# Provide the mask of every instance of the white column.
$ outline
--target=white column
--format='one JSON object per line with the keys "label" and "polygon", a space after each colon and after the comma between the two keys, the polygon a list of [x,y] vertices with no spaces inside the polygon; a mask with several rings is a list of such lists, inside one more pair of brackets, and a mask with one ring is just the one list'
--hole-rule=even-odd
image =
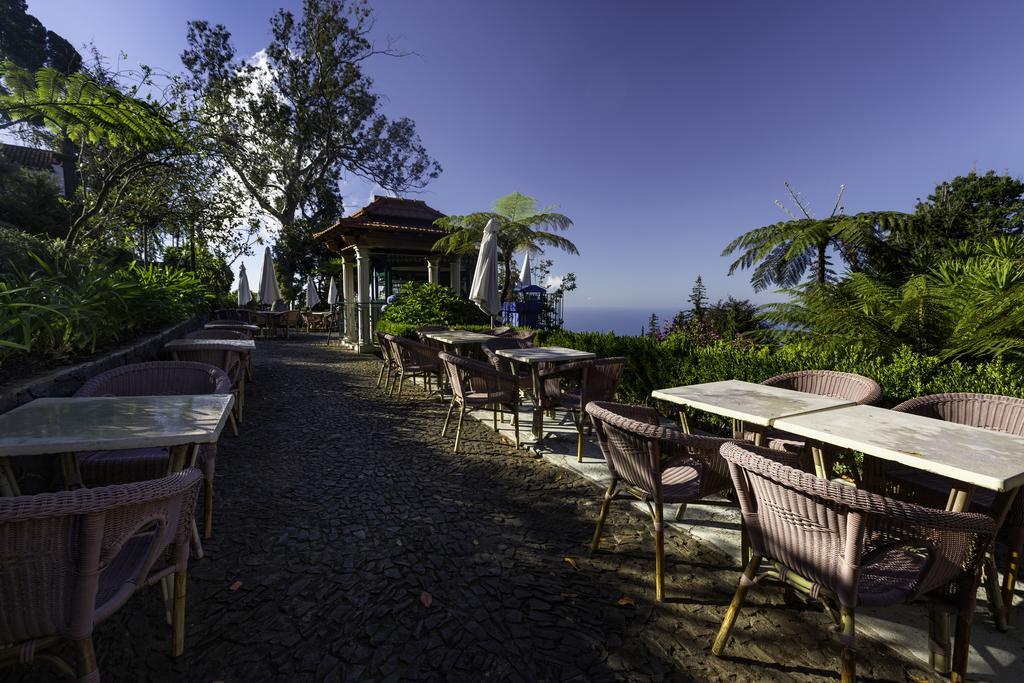
{"label": "white column", "polygon": [[426,257],[427,266],[428,282],[431,284],[439,284],[439,257]]}
{"label": "white column", "polygon": [[450,287],[453,293],[457,295],[461,295],[461,255],[456,255],[450,258]]}
{"label": "white column", "polygon": [[354,344],[357,340],[355,306],[355,281],[354,264],[350,257],[344,256],[342,264],[342,289],[343,309],[342,313],[345,321],[345,340]]}
{"label": "white column", "polygon": [[371,320],[369,308],[370,300],[370,249],[358,249],[356,257],[358,314],[359,323],[358,328],[358,351],[365,352],[373,348],[372,341]]}

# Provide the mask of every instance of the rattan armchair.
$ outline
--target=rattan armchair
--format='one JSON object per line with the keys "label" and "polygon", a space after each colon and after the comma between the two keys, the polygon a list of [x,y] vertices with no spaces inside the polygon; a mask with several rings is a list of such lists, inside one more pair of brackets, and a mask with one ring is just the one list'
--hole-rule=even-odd
{"label": "rattan armchair", "polygon": [[501,349],[515,349],[532,348],[533,344],[527,341],[520,340],[508,335],[504,336],[497,336],[493,339],[483,342],[480,347],[485,359],[497,370],[509,374],[515,374],[519,379],[523,388],[530,387],[532,382],[532,374],[529,367],[519,363],[514,363],[510,360],[501,356],[495,352]]}
{"label": "rattan armchair", "polygon": [[577,444],[577,460],[582,463],[583,433],[586,420],[585,407],[592,401],[613,401],[624,370],[626,359],[622,357],[614,357],[559,364],[542,370],[538,373],[542,383],[542,389],[545,395],[542,400],[547,407],[561,407],[569,412],[578,433]]}
{"label": "rattan armchair", "polygon": [[382,363],[375,388],[381,388],[382,380],[384,384],[384,392],[390,394],[390,388],[392,377],[392,372],[397,378],[397,364],[392,357],[390,343],[386,340],[387,334],[377,331],[375,335],[378,341],[378,346],[380,350]]}
{"label": "rattan armchair", "polygon": [[[894,410],[1020,436],[1024,436],[1024,399],[996,395],[969,393],[950,393],[918,397],[895,406]],[[892,494],[911,501],[935,507],[944,507],[953,482],[948,478],[888,463],[883,472],[885,484]],[[1004,613],[997,616],[997,626],[1004,628],[1012,612],[1011,607],[1024,544],[1024,497],[1018,493],[999,530],[999,540],[1007,546],[1007,565],[1003,568],[1002,601]],[[996,492],[985,489],[976,489],[973,496],[973,509],[991,514]],[[986,559],[994,570],[994,561],[991,555]]]}
{"label": "rattan armchair", "polygon": [[[158,480],[29,496],[0,498],[0,548],[4,548],[0,581],[0,664],[29,663],[36,658],[52,662],[63,674],[92,683],[100,680],[92,638],[94,626],[112,615],[139,589],[162,581],[171,583],[172,654],[179,657],[184,648],[186,585],[193,510],[202,474],[191,469]],[[64,638],[73,642],[76,663],[73,669],[51,651]]]}
{"label": "rattan armchair", "polygon": [[664,600],[664,504],[680,504],[680,513],[687,504],[730,491],[732,486],[726,466],[719,453],[720,446],[729,440],[688,434],[674,428],[660,426],[657,411],[649,407],[595,401],[589,403],[585,409],[592,422],[611,477],[611,482],[605,493],[591,545],[592,553],[599,548],[602,530],[612,499],[634,497],[648,504],[654,528],[656,547],[655,587],[657,601]]}
{"label": "rattan armchair", "polygon": [[511,411],[515,436],[515,447],[519,448],[519,385],[516,376],[499,371],[488,364],[477,360],[441,352],[439,357],[448,376],[453,396],[441,434],[445,437],[454,407],[458,405],[460,409],[454,447],[454,452],[458,451],[461,435],[461,430],[466,409],[491,406],[495,431],[497,431],[497,416],[499,408],[506,408]]}
{"label": "rattan armchair", "polygon": [[[942,628],[932,628],[929,639],[939,661],[950,655],[944,608],[957,612],[957,622],[952,681],[964,680],[978,573],[996,527],[992,519],[982,514],[949,512],[906,503],[810,475],[778,460],[792,457],[778,451],[733,443],[722,446],[749,535],[751,553],[711,651],[718,656],[723,650],[750,586],[765,579],[779,581],[821,602],[835,623],[841,645],[841,681],[853,683],[856,676],[855,647],[855,613],[858,607],[884,607],[926,598],[942,605],[931,612],[934,619],[941,619]],[[759,574],[763,561],[769,566]]]}
{"label": "rattan armchair", "polygon": [[[212,339],[235,340],[251,340],[252,336],[246,332],[230,330],[212,329],[200,329],[186,334],[184,338],[191,339]],[[252,354],[248,353],[243,356],[243,360],[247,379],[251,381],[253,377],[252,364]]]}
{"label": "rattan armchair", "polygon": [[438,389],[440,391],[442,367],[437,350],[419,342],[385,333],[384,338],[389,345],[390,355],[395,364],[396,376],[391,391],[397,383],[398,391],[397,397],[401,397],[405,379],[409,376],[421,375],[426,382],[428,393],[431,388],[431,377],[437,382]]}
{"label": "rattan armchair", "polygon": [[[97,375],[87,382],[75,393],[75,397],[231,394],[231,381],[222,370],[207,364],[181,361],[156,361],[122,366]],[[166,448],[147,448],[121,451],[103,451],[77,454],[83,482],[90,487],[124,483],[158,478],[166,475],[170,451]],[[214,481],[217,450],[216,444],[202,444],[199,450],[199,457],[204,477],[204,537],[209,538],[212,532]]]}

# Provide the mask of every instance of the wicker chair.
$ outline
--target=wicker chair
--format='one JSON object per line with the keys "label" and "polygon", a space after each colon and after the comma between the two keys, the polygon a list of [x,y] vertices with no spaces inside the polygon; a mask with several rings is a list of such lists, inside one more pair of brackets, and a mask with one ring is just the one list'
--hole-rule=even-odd
{"label": "wicker chair", "polygon": [[[122,366],[100,374],[89,380],[75,393],[76,397],[231,394],[230,380],[223,371],[208,364],[178,361],[157,361]],[[166,475],[170,453],[168,448],[147,448],[122,451],[106,451],[78,454],[79,466],[83,481],[88,486],[103,486],[158,478]],[[204,537],[209,538],[212,532],[213,492],[217,449],[216,444],[204,444],[199,449],[200,461],[204,476]]]}
{"label": "wicker chair", "polygon": [[536,331],[527,329],[521,329],[517,330],[513,330],[509,333],[502,336],[507,336],[522,341],[532,343],[536,335]]}
{"label": "wicker chair", "polygon": [[577,444],[577,460],[582,463],[583,431],[586,420],[585,412],[587,404],[593,401],[609,401],[613,400],[624,370],[626,360],[623,356],[611,358],[594,359],[555,365],[540,371],[539,376],[542,381],[543,401],[548,408],[561,407],[569,412],[578,433]]}
{"label": "wicker chair", "polygon": [[495,338],[482,343],[480,347],[485,359],[497,370],[509,374],[517,375],[523,389],[530,387],[532,382],[532,374],[530,368],[522,364],[514,363],[510,360],[501,356],[495,352],[501,349],[515,349],[532,348],[534,344],[509,336],[496,336]]}
{"label": "wicker chair", "polygon": [[659,426],[657,410],[649,407],[595,401],[589,403],[585,409],[592,421],[611,476],[611,482],[604,496],[591,546],[592,553],[599,548],[602,529],[612,500],[624,495],[637,498],[648,504],[654,526],[656,546],[656,563],[655,584],[657,601],[664,600],[664,553],[663,532],[665,504],[679,504],[682,510],[689,503],[730,491],[732,486],[725,463],[719,455],[719,448],[729,440],[687,434],[677,429]]}
{"label": "wicker chair", "polygon": [[[193,511],[202,474],[191,469],[157,480],[120,485],[0,499],[0,547],[4,548],[0,587],[0,664],[31,662],[36,657],[53,663],[64,675],[95,683],[100,680],[92,638],[93,628],[123,606],[137,589],[160,582],[172,582],[172,655],[179,656],[184,650],[185,596]],[[76,663],[74,669],[50,651],[62,638],[73,641]]]}
{"label": "wicker chair", "polygon": [[[807,370],[781,374],[763,381],[762,384],[796,391],[852,401],[862,405],[875,405],[882,399],[882,390],[879,384],[870,378],[851,373],[823,370]],[[743,437],[756,443],[761,440],[766,447],[776,450],[785,450],[796,453],[805,451],[806,443],[798,436],[774,429],[761,433],[746,432]],[[830,451],[828,470],[832,467]]]}
{"label": "wicker chair", "polygon": [[236,350],[225,350],[194,348],[173,349],[170,355],[177,361],[200,363],[211,365],[224,371],[227,375],[231,383],[231,391],[234,395],[235,399],[231,425],[234,435],[238,435],[237,424],[242,423],[245,400],[246,369],[248,362],[244,354]]}
{"label": "wicker chair", "polygon": [[422,375],[427,383],[427,391],[431,390],[431,378],[436,379],[438,388],[440,388],[443,369],[436,350],[424,344],[402,337],[386,334],[384,338],[389,345],[390,355],[395,364],[396,377],[389,394],[394,390],[395,383],[398,387],[398,397],[401,397],[405,379],[409,376]]}
{"label": "wicker chair", "polygon": [[[1003,396],[971,393],[951,393],[931,395],[911,399],[896,406],[894,410],[1020,436],[1024,436],[1024,399]],[[918,503],[941,508],[945,506],[947,495],[953,484],[951,479],[888,463],[883,472],[886,488],[893,495]],[[997,624],[1002,630],[1009,620],[1017,575],[1024,546],[1024,497],[1018,493],[999,531],[999,540],[1007,546],[1007,565],[1003,570],[1002,600],[1004,615],[997,615]],[[990,514],[995,498],[995,492],[984,489],[976,489],[973,498],[973,509]],[[987,560],[994,569],[994,562],[991,555]]]}
{"label": "wicker chair", "polygon": [[447,374],[453,397],[444,424],[441,435],[445,437],[454,407],[459,404],[460,410],[454,447],[454,452],[458,451],[465,411],[467,407],[474,408],[488,406],[492,406],[493,426],[497,432],[497,415],[499,407],[511,410],[515,435],[515,448],[519,448],[519,387],[517,377],[498,371],[486,363],[477,360],[442,352],[438,354]]}
{"label": "wicker chair", "polygon": [[379,389],[383,380],[385,393],[390,394],[390,386],[392,378],[392,372],[397,378],[397,364],[392,357],[391,352],[391,346],[385,337],[389,336],[379,331],[375,333],[380,350],[382,363],[375,387]]}
{"label": "wicker chair", "polygon": [[[231,330],[209,329],[201,329],[189,333],[184,336],[188,339],[212,339],[235,340],[243,340],[252,339],[251,335],[245,332]],[[249,381],[253,380],[252,359],[252,353],[246,353],[242,357],[244,363],[246,376]]]}
{"label": "wicker chair", "polygon": [[[855,680],[855,612],[858,607],[882,607],[928,598],[957,613],[956,643],[953,658],[953,680],[964,680],[978,573],[995,529],[993,519],[981,514],[947,512],[902,502],[813,476],[785,464],[792,455],[747,445],[725,444],[720,452],[728,464],[748,532],[752,551],[711,651],[718,656],[727,642],[750,585],[765,579],[776,580],[821,601],[835,622],[842,646],[841,681],[851,683]],[[942,626],[931,630],[930,640],[941,658],[948,658],[949,649],[946,613],[935,607],[931,618],[941,620]],[[762,560],[770,565],[758,576]]]}
{"label": "wicker chair", "polygon": [[487,334],[490,334],[496,336],[504,336],[508,335],[514,331],[514,328],[509,326],[500,326],[484,332]]}

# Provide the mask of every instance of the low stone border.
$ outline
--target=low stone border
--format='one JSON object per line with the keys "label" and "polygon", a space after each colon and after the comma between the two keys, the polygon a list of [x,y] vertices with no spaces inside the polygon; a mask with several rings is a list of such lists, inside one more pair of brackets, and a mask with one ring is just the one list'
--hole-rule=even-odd
{"label": "low stone border", "polygon": [[74,365],[59,368],[14,384],[0,392],[0,414],[37,398],[70,396],[85,382],[94,376],[113,368],[128,364],[157,359],[164,344],[172,339],[178,338],[202,326],[206,319],[202,317],[196,317],[170,327],[154,335],[146,337],[96,359]]}

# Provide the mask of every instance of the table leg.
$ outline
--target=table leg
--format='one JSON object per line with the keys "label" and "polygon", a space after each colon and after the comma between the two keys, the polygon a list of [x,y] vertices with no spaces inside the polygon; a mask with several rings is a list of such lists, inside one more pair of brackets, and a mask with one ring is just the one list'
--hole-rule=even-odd
{"label": "table leg", "polygon": [[819,478],[828,479],[828,473],[825,458],[825,454],[823,446],[816,443],[811,445],[811,452],[815,470],[815,473]]}
{"label": "table leg", "polygon": [[533,400],[534,404],[533,413],[532,432],[539,445],[543,440],[543,410],[541,400],[540,364],[530,364],[533,390]]}
{"label": "table leg", "polygon": [[65,481],[65,486],[67,490],[79,489],[84,487],[82,480],[77,457],[74,453],[65,453],[60,455],[63,476]]}

